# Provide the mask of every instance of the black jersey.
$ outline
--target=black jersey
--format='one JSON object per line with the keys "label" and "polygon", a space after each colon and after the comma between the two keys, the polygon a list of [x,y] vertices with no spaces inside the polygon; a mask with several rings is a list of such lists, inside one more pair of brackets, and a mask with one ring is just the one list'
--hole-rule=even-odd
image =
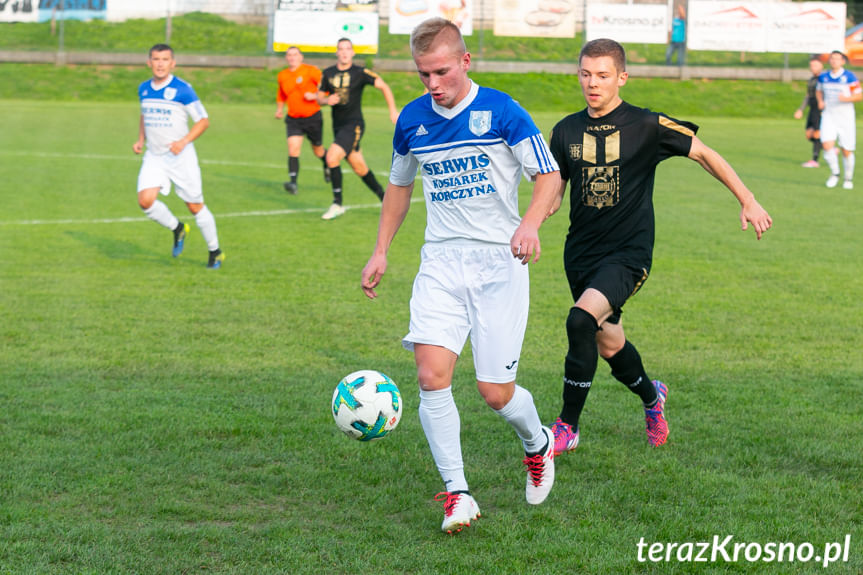
{"label": "black jersey", "polygon": [[586,271],[595,268],[600,262],[617,263],[650,271],[655,231],[653,203],[652,199],[656,166],[665,158],[688,155],[698,126],[622,102],[615,110],[600,118],[591,118],[586,109],[566,117],[553,128],[549,146],[559,165],[562,179],[570,182],[570,227],[566,240],[564,256],[566,270]]}
{"label": "black jersey", "polygon": [[348,70],[339,70],[335,65],[324,70],[320,90],[333,94],[339,94],[340,102],[332,107],[332,117],[334,129],[347,123],[363,121],[362,110],[362,97],[363,89],[368,85],[373,85],[379,76],[372,71],[353,64]]}
{"label": "black jersey", "polygon": [[818,110],[818,103],[816,94],[818,83],[818,76],[813,76],[808,80],[807,87],[807,92],[806,103],[810,109]]}

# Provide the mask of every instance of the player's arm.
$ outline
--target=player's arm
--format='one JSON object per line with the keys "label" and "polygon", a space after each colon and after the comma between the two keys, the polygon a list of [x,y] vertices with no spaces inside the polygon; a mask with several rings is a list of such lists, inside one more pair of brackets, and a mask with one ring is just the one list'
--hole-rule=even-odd
{"label": "player's arm", "polygon": [[840,94],[839,99],[842,102],[858,102],[863,100],[863,88],[862,90],[859,82],[855,82],[849,86],[849,94]]}
{"label": "player's arm", "polygon": [[382,93],[389,109],[390,117],[392,123],[395,124],[398,118],[399,113],[395,103],[394,97],[391,89],[385,81],[379,76],[375,80],[374,87],[380,90]]}
{"label": "player's arm", "polygon": [[394,237],[404,220],[410,207],[410,199],[414,184],[402,187],[388,182],[382,205],[376,244],[373,253],[362,272],[362,289],[367,297],[374,299],[377,295],[374,289],[380,282],[387,268],[387,254]]}
{"label": "player's arm", "polygon": [[823,92],[821,89],[820,84],[816,90],[816,98],[818,105],[819,110],[824,110],[825,106],[824,101]]}
{"label": "player's arm", "polygon": [[513,256],[521,260],[523,264],[539,261],[541,253],[541,247],[538,232],[540,225],[553,213],[555,204],[560,205],[561,182],[560,171],[556,171],[536,175],[531,201],[518,227],[512,237],[510,243]]}
{"label": "player's arm", "polygon": [[192,125],[188,133],[184,137],[177,141],[171,143],[170,149],[173,154],[177,155],[190,143],[196,140],[209,126],[209,120],[207,117],[203,117]]}
{"label": "player's arm", "polygon": [[741,206],[740,218],[742,230],[747,230],[749,222],[753,225],[758,240],[772,225],[772,218],[755,199],[753,194],[745,185],[727,161],[715,151],[707,146],[694,135],[688,157],[699,163],[703,168],[732,192],[739,202]]}
{"label": "player's arm", "polygon": [[280,79],[277,79],[278,88],[277,89],[277,109],[275,115],[275,119],[282,119],[284,112],[287,98],[287,94],[285,93]]}
{"label": "player's arm", "polygon": [[145,141],[145,131],[144,118],[142,113],[139,122],[139,133],[137,141],[133,145],[133,149],[134,153],[138,154],[142,153],[144,147]]}

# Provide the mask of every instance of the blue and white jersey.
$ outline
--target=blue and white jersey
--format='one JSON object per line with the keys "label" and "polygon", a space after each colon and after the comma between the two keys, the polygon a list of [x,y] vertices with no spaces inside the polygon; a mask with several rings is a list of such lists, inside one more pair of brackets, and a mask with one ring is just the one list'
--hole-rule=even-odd
{"label": "blue and white jersey", "polygon": [[508,244],[520,221],[518,205],[518,186],[522,173],[531,181],[536,175],[557,171],[558,167],[542,135],[527,112],[507,94],[472,83],[467,97],[451,109],[438,106],[427,93],[403,108],[395,128],[392,164],[389,181],[395,185],[410,186],[420,169],[427,210],[425,240],[429,242],[456,241]]}
{"label": "blue and white jersey", "polygon": [[196,122],[207,117],[207,113],[191,85],[175,76],[171,75],[166,82],[158,86],[151,79],[142,83],[138,90],[148,151],[159,155],[169,153],[170,144],[184,137],[189,131],[188,119]]}
{"label": "blue and white jersey", "polygon": [[839,99],[840,94],[847,96],[861,91],[861,86],[859,81],[853,73],[847,70],[843,69],[835,76],[832,71],[826,71],[819,75],[817,89],[822,92],[825,107],[826,110],[847,108],[853,114],[854,102],[840,102]]}

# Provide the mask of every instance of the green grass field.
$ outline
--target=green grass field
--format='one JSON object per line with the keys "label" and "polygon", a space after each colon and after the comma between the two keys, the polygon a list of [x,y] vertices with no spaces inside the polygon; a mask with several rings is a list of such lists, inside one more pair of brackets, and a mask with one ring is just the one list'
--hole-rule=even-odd
{"label": "green grass field", "polygon": [[[454,385],[461,416],[468,479],[484,516],[456,538],[440,533],[441,505],[431,499],[442,488],[416,414],[418,403],[412,355],[400,348],[424,224],[424,205],[416,202],[391,251],[390,266],[374,302],[359,290],[360,272],[373,247],[379,207],[355,175],[345,175],[347,215],[329,223],[319,218],[331,201],[317,163],[305,147],[297,197],[282,192],[285,169],[284,125],[272,118],[274,106],[207,103],[213,126],[198,142],[207,202],[215,215],[227,261],[220,271],[205,270],[206,249],[194,222],[183,257],[172,259],[170,233],[144,218],[135,201],[137,104],[8,100],[3,101],[0,159],[3,205],[0,217],[0,574],[211,573],[253,574],[413,573],[604,574],[641,573],[860,573],[863,569],[861,520],[863,336],[860,222],[863,217],[863,179],[854,192],[823,188],[826,171],[799,168],[809,153],[800,122],[782,119],[686,117],[702,124],[701,138],[728,158],[774,218],[774,228],[759,242],[740,230],[734,197],[691,161],[666,161],[657,173],[657,241],[652,279],[626,307],[625,324],[651,375],[669,383],[670,442],[662,449],[648,449],[639,401],[612,378],[602,361],[583,417],[581,447],[557,460],[557,482],[547,502],[534,508],[525,504],[521,446],[512,431],[476,394],[469,348],[460,361]],[[519,375],[547,421],[559,410],[569,293],[562,273],[562,244],[568,222],[560,213],[542,227],[543,258],[532,267],[531,313]],[[364,444],[345,438],[333,425],[328,405],[335,385],[348,372],[366,368],[383,370],[400,385],[406,405],[400,428],[378,443]],[[830,564],[738,561],[638,562],[638,542],[699,542],[732,536],[735,543],[811,543],[818,557],[829,542],[843,542],[850,533],[849,560]],[[388,170],[391,132],[382,108],[369,107],[364,151],[381,181]],[[542,107],[534,116],[545,132],[563,115]],[[165,201],[182,218],[186,210],[173,194]],[[523,209],[531,188],[522,183]]]}

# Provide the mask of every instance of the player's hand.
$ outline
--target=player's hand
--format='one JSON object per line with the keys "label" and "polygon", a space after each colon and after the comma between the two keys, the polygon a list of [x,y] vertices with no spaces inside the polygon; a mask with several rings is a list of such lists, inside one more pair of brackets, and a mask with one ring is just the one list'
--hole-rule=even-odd
{"label": "player's hand", "polygon": [[522,222],[513,235],[510,242],[511,252],[515,258],[520,259],[523,265],[530,263],[531,261],[535,262],[539,260],[541,253],[541,247],[537,229]]}
{"label": "player's hand", "polygon": [[132,147],[134,154],[138,154],[142,153],[144,145],[144,143],[140,141],[136,141],[133,145]]}
{"label": "player's hand", "polygon": [[278,109],[275,113],[274,118],[277,119],[281,119],[283,116],[283,112],[279,110]]}
{"label": "player's hand", "polygon": [[179,155],[183,150],[186,146],[186,142],[182,140],[179,140],[171,143],[169,148],[171,152],[175,155]]}
{"label": "player's hand", "polygon": [[390,116],[391,122],[395,125],[397,122],[399,115],[399,111],[397,110],[391,110],[390,112]]}
{"label": "player's hand", "polygon": [[339,95],[334,93],[328,96],[326,101],[328,105],[332,106],[337,104],[341,101]]}
{"label": "player's hand", "polygon": [[794,118],[797,119],[801,119],[803,114],[802,112],[803,111],[799,109],[794,112]]}
{"label": "player's hand", "polygon": [[748,229],[748,224],[751,223],[756,233],[757,239],[760,240],[763,233],[772,227],[772,219],[769,215],[755,199],[751,200],[741,207],[740,217],[741,225],[744,231]]}
{"label": "player's hand", "polygon": [[387,260],[385,255],[373,254],[368,261],[362,272],[362,279],[361,286],[365,295],[371,299],[377,298],[377,295],[374,289],[380,282],[387,268]]}

